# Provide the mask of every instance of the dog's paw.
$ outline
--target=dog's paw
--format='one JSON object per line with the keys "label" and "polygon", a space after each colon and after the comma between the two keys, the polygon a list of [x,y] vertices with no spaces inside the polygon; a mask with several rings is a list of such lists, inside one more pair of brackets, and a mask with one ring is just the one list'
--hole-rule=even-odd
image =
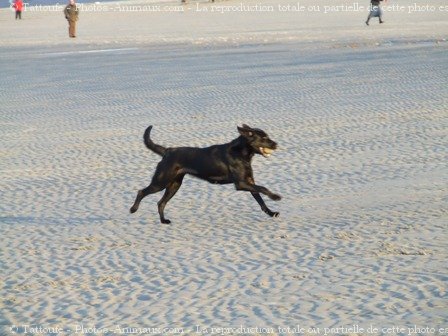
{"label": "dog's paw", "polygon": [[163,219],[162,221],[161,219],[162,224],[171,224],[171,221],[167,219]]}
{"label": "dog's paw", "polygon": [[273,194],[269,196],[272,200],[276,201],[280,201],[281,200],[281,196],[276,194]]}
{"label": "dog's paw", "polygon": [[279,217],[280,213],[278,212],[273,212],[269,215],[274,218],[275,218]]}
{"label": "dog's paw", "polygon": [[138,208],[132,207],[130,209],[130,213],[132,214],[136,212]]}

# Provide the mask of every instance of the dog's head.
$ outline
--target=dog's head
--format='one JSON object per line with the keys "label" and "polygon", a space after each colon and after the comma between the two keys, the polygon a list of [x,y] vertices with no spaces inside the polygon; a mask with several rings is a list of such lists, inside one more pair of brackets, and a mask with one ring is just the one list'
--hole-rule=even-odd
{"label": "dog's head", "polygon": [[277,143],[270,139],[268,135],[264,131],[260,129],[250,127],[243,123],[242,127],[238,127],[238,132],[247,140],[248,144],[252,149],[255,153],[263,155],[265,157],[269,157],[272,152],[277,149]]}

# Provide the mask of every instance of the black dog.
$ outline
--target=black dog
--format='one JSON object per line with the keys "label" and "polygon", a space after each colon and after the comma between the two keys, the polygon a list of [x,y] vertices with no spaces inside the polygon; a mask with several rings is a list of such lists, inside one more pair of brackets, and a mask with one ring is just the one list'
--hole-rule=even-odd
{"label": "black dog", "polygon": [[273,217],[277,217],[280,213],[271,211],[264,202],[260,194],[264,194],[273,200],[278,201],[281,197],[273,193],[266,188],[255,184],[251,164],[254,154],[260,154],[267,157],[277,148],[277,144],[269,138],[264,131],[244,125],[237,128],[241,136],[228,143],[205,148],[185,147],[166,148],[151,141],[150,137],[151,125],[147,128],[144,134],[144,143],[149,149],[163,157],[158,164],[150,185],[144,189],[139,191],[130,212],[136,212],[142,199],[148,195],[165,189],[164,195],[158,203],[158,210],[161,222],[167,224],[171,222],[164,217],[164,209],[168,201],[173,197],[180,187],[185,175],[189,174],[215,184],[234,184],[237,190],[250,191],[264,212]]}

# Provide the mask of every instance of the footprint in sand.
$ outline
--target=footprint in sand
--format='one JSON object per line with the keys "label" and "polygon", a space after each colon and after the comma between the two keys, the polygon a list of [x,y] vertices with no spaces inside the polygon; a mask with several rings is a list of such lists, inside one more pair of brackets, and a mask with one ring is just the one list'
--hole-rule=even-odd
{"label": "footprint in sand", "polygon": [[326,261],[334,259],[334,256],[329,254],[322,254],[319,258],[319,260],[324,261]]}

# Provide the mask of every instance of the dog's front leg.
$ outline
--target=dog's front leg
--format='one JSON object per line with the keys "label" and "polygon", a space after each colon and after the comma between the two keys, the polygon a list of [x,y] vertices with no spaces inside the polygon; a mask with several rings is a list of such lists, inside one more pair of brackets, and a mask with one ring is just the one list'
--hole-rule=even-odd
{"label": "dog's front leg", "polygon": [[279,216],[279,212],[274,212],[269,209],[266,205],[264,201],[259,193],[251,192],[252,195],[258,203],[263,211],[271,217],[277,217]]}
{"label": "dog's front leg", "polygon": [[[251,192],[252,195],[260,206],[263,211],[271,217],[277,217],[279,216],[279,212],[274,212],[269,209],[262,198],[260,194],[255,192]],[[254,185],[255,183],[252,173],[251,171],[249,178],[248,176],[247,179],[248,183]]]}
{"label": "dog's front leg", "polygon": [[277,201],[281,200],[281,196],[273,193],[265,187],[256,185],[255,184],[251,184],[245,181],[239,181],[235,183],[235,186],[237,190],[249,191],[255,193],[259,193],[264,194],[270,198],[275,201]]}

